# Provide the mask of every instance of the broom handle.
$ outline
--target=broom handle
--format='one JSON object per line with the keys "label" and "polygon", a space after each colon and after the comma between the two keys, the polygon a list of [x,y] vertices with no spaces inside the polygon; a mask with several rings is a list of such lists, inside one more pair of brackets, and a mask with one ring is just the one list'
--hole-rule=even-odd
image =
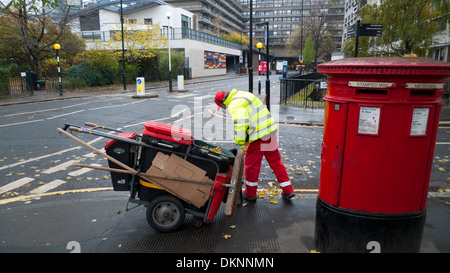
{"label": "broom handle", "polygon": [[[136,173],[136,170],[119,161],[95,148],[89,144],[84,142],[78,138],[61,129],[61,128],[56,129],[61,133],[75,141],[81,144],[91,150],[95,153],[104,157],[120,166],[125,169],[133,173],[133,174]],[[70,131],[70,126],[69,129]]]}
{"label": "broom handle", "polygon": [[[152,175],[145,173],[140,172],[136,174],[144,179],[148,180],[152,178],[170,180],[174,181],[183,182],[202,184],[214,185],[215,183],[214,182],[197,180],[190,180],[178,178],[170,177],[164,177],[160,176]],[[132,172],[130,171],[118,169],[92,165],[83,164],[75,162],[73,165],[79,167],[85,167],[100,170],[114,172],[123,173],[132,175],[136,173],[135,171]],[[226,184],[222,184],[222,187],[228,187],[224,185]]]}

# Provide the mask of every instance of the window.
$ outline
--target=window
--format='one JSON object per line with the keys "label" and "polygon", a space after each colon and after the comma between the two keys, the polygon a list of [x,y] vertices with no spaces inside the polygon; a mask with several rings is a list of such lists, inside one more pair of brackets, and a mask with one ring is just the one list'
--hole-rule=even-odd
{"label": "window", "polygon": [[181,18],[181,22],[182,28],[191,28],[191,18],[187,17],[189,16],[182,15]]}
{"label": "window", "polygon": [[144,24],[147,25],[152,24],[152,18],[144,18]]}

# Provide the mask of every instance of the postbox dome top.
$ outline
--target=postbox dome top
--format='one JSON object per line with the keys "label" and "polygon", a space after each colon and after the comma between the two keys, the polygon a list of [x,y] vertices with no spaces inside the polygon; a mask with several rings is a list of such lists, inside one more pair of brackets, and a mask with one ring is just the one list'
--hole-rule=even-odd
{"label": "postbox dome top", "polygon": [[349,58],[337,60],[321,64],[318,67],[318,72],[329,75],[336,74],[348,74],[371,75],[421,75],[446,76],[450,76],[450,64],[443,62],[427,58],[416,58],[394,57],[363,57],[359,58]]}

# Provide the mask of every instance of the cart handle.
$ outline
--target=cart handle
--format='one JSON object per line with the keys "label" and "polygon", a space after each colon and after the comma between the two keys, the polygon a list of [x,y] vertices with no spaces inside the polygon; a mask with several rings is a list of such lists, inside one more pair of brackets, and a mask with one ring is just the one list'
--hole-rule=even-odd
{"label": "cart handle", "polygon": [[116,129],[103,126],[95,124],[96,123],[89,122],[85,122],[85,126],[92,127],[94,128],[92,129],[96,129],[98,128],[116,132],[123,133],[123,131]]}
{"label": "cart handle", "polygon": [[218,173],[220,169],[218,163],[211,159],[198,156],[192,154],[188,154],[176,151],[173,151],[151,145],[138,141],[118,136],[109,135],[99,131],[94,130],[90,130],[86,128],[75,126],[77,125],[65,124],[64,128],[58,128],[58,132],[60,130],[65,132],[67,128],[71,131],[90,134],[108,138],[113,139],[140,146],[154,149],[165,152],[172,153],[179,155],[186,156],[210,162],[214,164],[216,168]]}

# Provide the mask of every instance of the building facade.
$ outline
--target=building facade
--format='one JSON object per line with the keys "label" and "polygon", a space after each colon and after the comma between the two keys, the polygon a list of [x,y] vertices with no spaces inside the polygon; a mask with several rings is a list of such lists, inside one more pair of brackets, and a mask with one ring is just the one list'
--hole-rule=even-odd
{"label": "building facade", "polygon": [[[145,1],[130,1],[124,0],[123,4],[130,3],[123,10],[123,14],[127,21],[137,25],[139,30],[146,30],[148,24],[159,24],[161,28],[161,35],[167,36],[170,32],[170,48],[183,50],[185,54],[185,67],[189,72],[188,78],[224,75],[228,72],[234,71],[241,55],[241,50],[239,45],[209,34],[193,29],[197,24],[193,13],[180,7],[169,5],[159,0]],[[120,31],[120,8],[117,0],[112,1],[99,1],[80,7],[72,16],[72,31],[85,39],[87,49],[101,48],[110,49],[107,43],[111,38],[113,32]],[[168,17],[170,15],[170,26]]]}
{"label": "building facade", "polygon": [[[264,27],[255,27],[255,24],[263,22],[269,22],[269,40],[270,50],[275,54],[275,58],[287,60],[291,63],[300,57],[292,54],[286,49],[286,43],[291,35],[301,24],[302,20],[309,18],[320,16],[324,16],[326,21],[326,28],[332,35],[336,46],[336,50],[339,51],[341,47],[342,34],[344,10],[344,0],[253,0],[253,20],[254,28],[253,35],[257,40],[264,41]],[[250,0],[238,0],[245,7],[244,16],[249,19],[250,11]],[[249,34],[249,23],[246,23],[245,33]]]}
{"label": "building facade", "polygon": [[196,24],[193,28],[202,32],[218,36],[235,32],[241,33],[245,26],[245,21],[248,20],[244,15],[243,6],[236,0],[214,0],[210,1],[200,0],[165,0],[165,2],[171,5],[182,8],[191,12],[194,14]]}

